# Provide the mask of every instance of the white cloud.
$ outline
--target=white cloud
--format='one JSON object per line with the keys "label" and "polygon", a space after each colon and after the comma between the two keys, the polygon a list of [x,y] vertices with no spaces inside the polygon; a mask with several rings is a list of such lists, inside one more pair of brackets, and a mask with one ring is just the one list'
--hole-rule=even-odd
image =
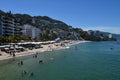
{"label": "white cloud", "polygon": [[120,27],[113,27],[103,26],[100,26],[96,27],[87,27],[85,28],[83,27],[84,30],[98,30],[108,32],[113,33],[120,34]]}

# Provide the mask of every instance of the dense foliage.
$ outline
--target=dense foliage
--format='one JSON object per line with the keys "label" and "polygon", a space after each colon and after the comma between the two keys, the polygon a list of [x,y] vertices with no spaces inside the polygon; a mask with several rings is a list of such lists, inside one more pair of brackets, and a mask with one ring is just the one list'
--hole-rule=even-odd
{"label": "dense foliage", "polygon": [[11,36],[7,37],[9,36],[0,36],[0,44],[3,43],[3,44],[6,43],[11,43],[15,42],[28,41],[29,39],[29,38],[21,36],[13,36],[15,37]]}

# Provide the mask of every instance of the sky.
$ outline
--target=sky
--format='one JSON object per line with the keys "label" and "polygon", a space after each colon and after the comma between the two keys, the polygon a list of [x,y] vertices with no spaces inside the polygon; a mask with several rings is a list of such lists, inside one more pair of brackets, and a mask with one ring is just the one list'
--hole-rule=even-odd
{"label": "sky", "polygon": [[12,11],[12,13],[17,13],[28,14],[32,16],[39,16],[37,15],[44,16],[48,16],[55,19],[62,21],[74,27],[78,27],[83,29],[84,30],[99,30],[114,33],[120,34],[120,0],[1,0],[0,3],[0,10],[2,10],[6,12],[8,11]]}

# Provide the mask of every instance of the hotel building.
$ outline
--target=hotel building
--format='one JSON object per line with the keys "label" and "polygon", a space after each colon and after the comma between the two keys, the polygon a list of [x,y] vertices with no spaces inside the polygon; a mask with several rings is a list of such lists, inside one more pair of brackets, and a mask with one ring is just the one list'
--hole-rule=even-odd
{"label": "hotel building", "polygon": [[13,36],[17,35],[17,36],[21,35],[21,29],[22,28],[18,27],[18,24],[14,18],[7,15],[2,16],[4,15],[0,15],[0,36]]}
{"label": "hotel building", "polygon": [[23,25],[23,30],[22,28],[23,32],[22,30],[23,34],[23,36],[30,37],[28,38],[35,39],[35,37],[38,41],[40,39],[40,35],[41,31],[39,28],[37,28],[34,26],[28,24],[24,24],[26,25]]}

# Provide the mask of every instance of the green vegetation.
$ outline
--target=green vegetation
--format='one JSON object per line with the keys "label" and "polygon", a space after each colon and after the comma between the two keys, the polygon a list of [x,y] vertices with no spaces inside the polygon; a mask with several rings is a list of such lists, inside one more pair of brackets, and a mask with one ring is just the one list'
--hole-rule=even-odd
{"label": "green vegetation", "polygon": [[30,40],[26,37],[18,36],[12,37],[14,36],[11,36],[7,37],[9,36],[0,36],[0,44],[3,43],[10,43],[17,42],[21,42],[21,40],[26,41]]}

